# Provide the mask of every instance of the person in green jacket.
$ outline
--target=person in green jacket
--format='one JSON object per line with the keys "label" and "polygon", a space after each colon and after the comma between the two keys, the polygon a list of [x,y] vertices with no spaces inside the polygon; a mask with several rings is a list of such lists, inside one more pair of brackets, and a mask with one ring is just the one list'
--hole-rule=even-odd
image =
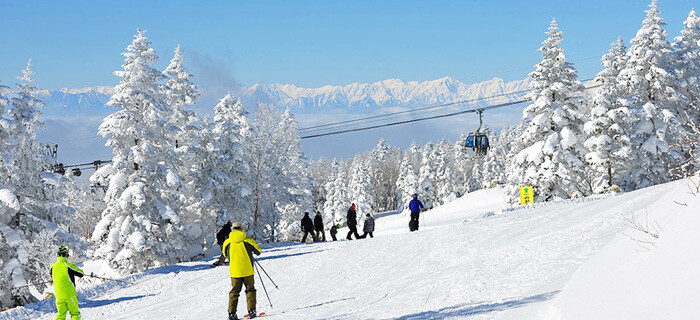
{"label": "person in green jacket", "polygon": [[228,257],[230,262],[229,265],[232,288],[229,294],[229,304],[228,308],[229,316],[229,320],[238,320],[236,313],[239,295],[243,285],[245,285],[246,299],[249,318],[254,318],[257,316],[256,311],[256,290],[254,286],[254,262],[252,254],[260,255],[261,251],[260,246],[242,230],[242,224],[239,222],[235,222],[228,239],[224,242],[222,251],[223,255]]}
{"label": "person in green jacket", "polygon": [[60,246],[58,250],[58,255],[57,262],[51,265],[50,269],[55,293],[57,312],[56,320],[65,320],[66,314],[70,311],[71,320],[80,320],[80,313],[78,307],[77,293],[75,287],[75,277],[83,277],[84,272],[75,265],[67,261],[68,256],[68,249],[64,246]]}

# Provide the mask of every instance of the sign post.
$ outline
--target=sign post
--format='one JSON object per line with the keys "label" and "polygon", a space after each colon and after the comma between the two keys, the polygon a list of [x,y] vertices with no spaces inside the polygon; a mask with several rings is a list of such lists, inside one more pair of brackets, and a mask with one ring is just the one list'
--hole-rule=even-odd
{"label": "sign post", "polygon": [[521,185],[520,190],[521,205],[533,204],[534,202],[534,195],[532,186],[528,185]]}

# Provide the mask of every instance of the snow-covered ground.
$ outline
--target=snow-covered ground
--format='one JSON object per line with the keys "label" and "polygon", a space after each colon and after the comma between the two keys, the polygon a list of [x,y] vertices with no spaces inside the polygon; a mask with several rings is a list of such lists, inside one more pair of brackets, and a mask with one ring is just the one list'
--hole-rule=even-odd
{"label": "snow-covered ground", "polygon": [[[700,260],[693,254],[699,237],[700,217],[697,213],[700,200],[688,192],[689,180],[683,180],[619,195],[563,201],[511,208],[503,202],[500,189],[483,190],[469,194],[449,204],[424,213],[421,218],[421,230],[408,233],[408,216],[391,214],[377,218],[375,238],[370,239],[309,244],[287,243],[265,245],[259,260],[278,286],[279,291],[262,275],[273,306],[269,305],[260,281],[256,278],[258,310],[270,314],[266,319],[645,319],[687,319],[699,295],[688,291],[699,286],[697,271]],[[133,285],[110,282],[81,289],[79,296],[83,319],[225,319],[230,284],[227,267],[209,268],[213,259],[150,270],[127,278]],[[55,315],[52,298],[0,313],[0,319],[53,319]],[[623,218],[634,216],[641,222],[649,221],[661,229],[658,239],[633,231]],[[238,310],[244,315],[245,301],[241,299]],[[338,237],[343,239],[347,230],[341,230]]]}

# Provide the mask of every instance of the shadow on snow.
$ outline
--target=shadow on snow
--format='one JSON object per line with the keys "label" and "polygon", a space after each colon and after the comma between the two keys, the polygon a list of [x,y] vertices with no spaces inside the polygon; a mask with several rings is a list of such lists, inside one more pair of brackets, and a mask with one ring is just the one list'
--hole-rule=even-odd
{"label": "shadow on snow", "polygon": [[554,297],[560,291],[552,291],[552,292],[526,297],[512,299],[499,302],[486,303],[468,304],[459,305],[445,308],[435,311],[428,311],[392,318],[394,320],[436,320],[461,316],[470,316],[483,314],[515,308],[521,307],[528,304],[546,301]]}
{"label": "shadow on snow", "polygon": [[147,295],[143,295],[126,297],[122,297],[114,299],[110,299],[94,300],[85,299],[84,301],[80,301],[80,308],[93,308],[100,307],[116,303],[132,300],[140,299],[149,296],[153,296],[156,294],[149,294]]}

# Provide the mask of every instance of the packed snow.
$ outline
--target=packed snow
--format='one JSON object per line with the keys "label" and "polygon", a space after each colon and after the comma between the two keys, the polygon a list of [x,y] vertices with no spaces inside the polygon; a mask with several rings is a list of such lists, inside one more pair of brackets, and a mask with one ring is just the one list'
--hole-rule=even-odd
{"label": "packed snow", "polygon": [[[470,193],[448,204],[423,213],[419,232],[408,232],[408,216],[394,213],[377,214],[375,238],[349,241],[343,239],[348,230],[340,229],[338,242],[265,244],[258,260],[277,285],[279,290],[260,272],[272,303],[270,307],[260,280],[256,275],[258,311],[267,313],[270,319],[563,319],[625,318],[642,302],[655,302],[633,311],[634,319],[656,319],[668,309],[686,317],[698,294],[692,294],[699,283],[692,270],[697,270],[699,260],[688,256],[697,240],[696,227],[700,226],[700,219],[694,215],[700,200],[689,192],[690,180],[683,180],[627,193],[509,208],[503,200],[502,189],[489,189]],[[85,319],[224,319],[230,286],[227,267],[210,268],[213,258],[205,260],[151,269],[123,279],[133,285],[113,281],[94,285],[78,282],[82,314]],[[0,313],[0,319],[54,319],[53,298]],[[663,229],[658,242],[648,250],[640,248],[641,238],[627,221],[633,217],[653,221]],[[103,264],[92,262],[83,266],[85,271],[114,276]],[[237,313],[244,314],[244,304],[241,300]]]}

